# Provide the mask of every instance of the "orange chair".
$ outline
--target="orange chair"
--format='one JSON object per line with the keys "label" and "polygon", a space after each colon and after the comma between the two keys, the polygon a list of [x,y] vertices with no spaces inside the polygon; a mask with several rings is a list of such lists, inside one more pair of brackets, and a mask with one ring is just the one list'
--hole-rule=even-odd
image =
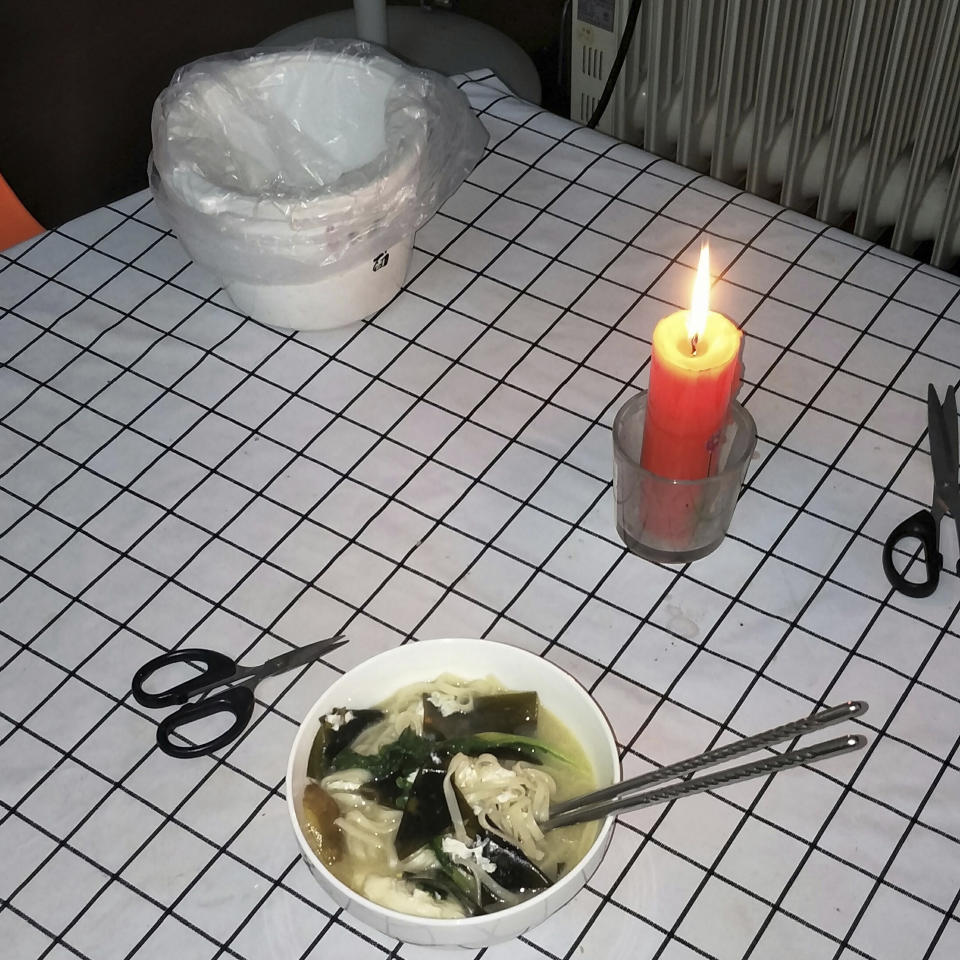
{"label": "orange chair", "polygon": [[0,251],[4,250],[41,233],[44,229],[29,213],[0,174]]}

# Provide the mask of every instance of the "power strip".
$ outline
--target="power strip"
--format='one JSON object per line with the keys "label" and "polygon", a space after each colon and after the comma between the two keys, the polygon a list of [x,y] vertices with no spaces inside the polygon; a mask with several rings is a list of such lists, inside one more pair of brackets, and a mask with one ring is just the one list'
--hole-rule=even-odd
{"label": "power strip", "polygon": [[[607,76],[616,54],[622,23],[623,12],[627,5],[623,0],[573,0],[571,55],[571,94],[570,115],[573,120],[584,123],[589,120],[602,93]],[[614,105],[612,101],[597,128],[611,134],[614,130]]]}

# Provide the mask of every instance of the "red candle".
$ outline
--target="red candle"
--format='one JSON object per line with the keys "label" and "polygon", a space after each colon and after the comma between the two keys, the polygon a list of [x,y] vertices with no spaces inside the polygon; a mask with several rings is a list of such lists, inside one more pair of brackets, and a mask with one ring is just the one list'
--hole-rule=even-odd
{"label": "red candle", "polygon": [[685,480],[703,479],[715,471],[717,450],[728,418],[730,405],[738,388],[741,372],[742,334],[726,316],[708,310],[709,276],[709,249],[705,244],[701,250],[691,310],[673,313],[660,321],[654,331],[641,460],[641,464],[646,470],[665,478]]}

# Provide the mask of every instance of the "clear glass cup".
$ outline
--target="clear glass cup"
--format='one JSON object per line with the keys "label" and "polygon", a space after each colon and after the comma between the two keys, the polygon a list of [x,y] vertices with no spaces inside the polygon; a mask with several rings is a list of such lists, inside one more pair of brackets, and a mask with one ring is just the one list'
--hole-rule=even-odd
{"label": "clear glass cup", "polygon": [[674,480],[654,474],[640,465],[647,397],[645,390],[623,403],[613,423],[614,468],[613,484],[616,506],[616,529],[630,551],[644,558],[665,563],[685,563],[702,558],[718,547],[728,530],[748,465],[756,445],[756,425],[750,413],[735,400],[731,406],[731,416],[718,451],[718,470],[709,477],[697,480]]}

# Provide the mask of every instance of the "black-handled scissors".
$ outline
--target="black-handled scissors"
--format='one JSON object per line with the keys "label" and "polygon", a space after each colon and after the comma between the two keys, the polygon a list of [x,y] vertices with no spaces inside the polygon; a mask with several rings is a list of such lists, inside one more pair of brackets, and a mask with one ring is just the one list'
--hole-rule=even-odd
{"label": "black-handled scissors", "polygon": [[[946,515],[953,518],[960,538],[960,485],[958,481],[958,424],[955,386],[948,388],[941,406],[934,385],[929,383],[927,400],[929,441],[934,480],[931,509],[920,511],[900,523],[890,534],[884,544],[882,558],[884,571],[893,588],[908,596],[920,598],[928,596],[934,592],[938,584],[943,561],[939,546],[939,532],[941,519]],[[920,540],[927,579],[920,582],[908,580],[894,565],[893,552],[900,542],[909,539]]]}
{"label": "black-handled scissors", "polygon": [[[312,643],[306,646],[272,658],[257,666],[240,665],[228,656],[209,649],[195,648],[176,650],[158,656],[141,667],[132,678],[132,694],[137,703],[146,708],[160,708],[177,705],[183,706],[159,722],[156,740],[161,751],[172,757],[184,758],[208,755],[236,739],[248,725],[254,710],[254,690],[260,681],[310,663],[347,642],[342,635]],[[234,720],[229,729],[211,740],[197,744],[171,741],[171,736],[177,729],[189,723],[221,713],[232,715]],[[144,690],[144,684],[154,673],[170,665],[184,662],[204,668],[198,675],[160,692],[151,693]],[[220,687],[227,688],[217,693],[210,693]],[[195,702],[188,702],[195,697],[201,698]]]}

